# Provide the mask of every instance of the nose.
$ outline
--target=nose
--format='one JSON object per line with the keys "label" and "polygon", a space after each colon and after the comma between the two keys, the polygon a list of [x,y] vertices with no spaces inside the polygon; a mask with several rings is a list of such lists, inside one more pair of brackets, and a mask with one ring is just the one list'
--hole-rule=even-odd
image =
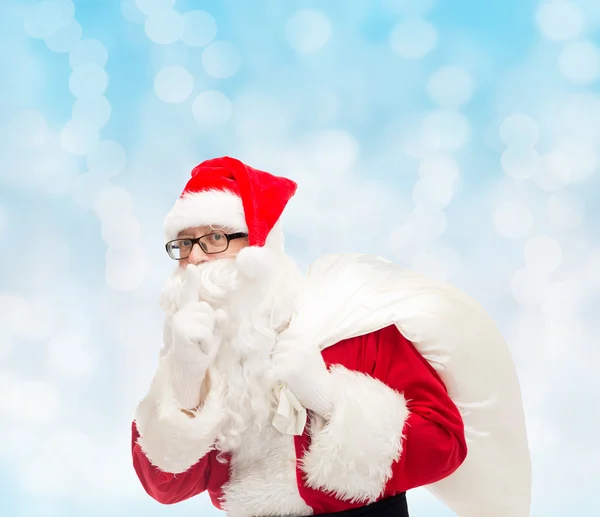
{"label": "nose", "polygon": [[204,253],[204,252],[198,243],[195,243],[192,248],[191,252],[187,260],[191,265],[197,265],[201,263],[206,262],[210,260],[210,256]]}

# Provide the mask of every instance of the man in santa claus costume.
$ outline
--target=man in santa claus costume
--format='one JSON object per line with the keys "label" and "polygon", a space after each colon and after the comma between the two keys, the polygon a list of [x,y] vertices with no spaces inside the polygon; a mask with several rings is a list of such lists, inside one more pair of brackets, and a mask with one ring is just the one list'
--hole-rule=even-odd
{"label": "man in santa claus costume", "polygon": [[149,392],[139,405],[132,428],[132,451],[135,470],[147,494],[163,504],[174,504],[207,491],[214,505],[232,517],[286,517],[333,514],[407,517],[406,491],[425,486],[460,517],[528,517],[530,498],[530,463],[519,384],[508,348],[487,314],[469,297],[450,286],[417,275],[378,257],[354,254],[327,256],[315,262],[304,277],[284,250],[280,216],[297,189],[295,182],[253,168],[226,156],[199,164],[165,220],[166,250],[179,264],[162,292],[161,305],[165,311],[164,344]]}

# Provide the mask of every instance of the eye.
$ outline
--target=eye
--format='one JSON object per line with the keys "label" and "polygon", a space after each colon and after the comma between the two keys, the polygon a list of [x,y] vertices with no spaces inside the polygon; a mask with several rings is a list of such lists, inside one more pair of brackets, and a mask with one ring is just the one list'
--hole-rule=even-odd
{"label": "eye", "polygon": [[193,241],[185,239],[187,240],[180,240],[179,242],[179,246],[182,248],[188,248],[192,246],[192,242]]}
{"label": "eye", "polygon": [[219,233],[215,233],[211,235],[211,240],[215,242],[220,242],[225,239],[225,236],[223,234]]}

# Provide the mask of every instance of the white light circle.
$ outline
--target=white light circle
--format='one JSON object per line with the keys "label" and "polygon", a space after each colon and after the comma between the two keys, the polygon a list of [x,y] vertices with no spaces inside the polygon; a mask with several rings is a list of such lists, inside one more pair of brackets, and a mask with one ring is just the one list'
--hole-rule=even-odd
{"label": "white light circle", "polygon": [[93,39],[85,39],[77,42],[70,52],[69,57],[69,62],[72,69],[75,69],[83,65],[94,64],[99,67],[103,67],[106,65],[108,58],[108,53],[106,48],[100,41]]}
{"label": "white light circle", "polygon": [[581,9],[585,15],[585,21],[588,26],[596,28],[600,27],[600,3],[597,2],[597,0],[576,0],[578,5]]}
{"label": "white light circle", "polygon": [[388,11],[399,15],[408,16],[424,16],[434,9],[437,0],[383,0],[382,7]]}
{"label": "white light circle", "polygon": [[131,195],[127,190],[122,187],[109,184],[103,187],[98,193],[94,203],[94,210],[97,216],[103,221],[108,221],[119,220],[128,217],[132,214],[133,206],[133,200]]}
{"label": "white light circle", "polygon": [[540,136],[540,131],[537,123],[533,118],[524,114],[516,113],[508,116],[504,119],[500,126],[500,136],[502,140],[507,146],[532,147],[536,145]]}
{"label": "white light circle", "polygon": [[88,375],[93,369],[93,359],[87,347],[87,337],[74,333],[66,333],[52,339],[48,344],[48,355],[49,367],[55,372],[61,375],[70,376],[81,376]]}
{"label": "white light circle", "polygon": [[572,2],[561,0],[551,0],[541,4],[537,10],[535,18],[538,25],[545,37],[551,40],[558,41],[565,41],[576,37],[580,35],[585,25],[584,15],[577,5]]}
{"label": "white light circle", "polygon": [[141,250],[136,248],[132,249],[126,248],[108,248],[106,256],[106,269],[105,274],[108,285],[113,289],[119,291],[129,291],[134,290],[141,286],[148,271],[148,263]]}
{"label": "white light circle", "polygon": [[171,10],[175,4],[175,0],[135,0],[135,5],[140,12],[148,16],[157,15],[165,11]]}
{"label": "white light circle", "polygon": [[463,147],[470,139],[471,129],[468,119],[462,114],[454,111],[446,110],[438,110],[432,112],[426,116],[421,125],[421,138],[428,149],[440,149],[446,151],[456,151]]}
{"label": "white light circle", "polygon": [[75,181],[72,188],[73,190],[72,194],[77,203],[84,208],[92,208],[99,193],[105,186],[109,185],[107,178],[103,176],[89,172],[80,175]]}
{"label": "white light circle", "polygon": [[540,160],[539,155],[535,148],[511,146],[506,149],[502,155],[501,160],[502,167],[506,173],[513,178],[521,180],[533,177],[537,172],[539,168],[539,164]]}
{"label": "white light circle", "polygon": [[450,184],[454,183],[458,179],[460,172],[458,164],[454,158],[450,155],[435,155],[424,158],[421,162],[419,168],[419,175],[423,178],[432,178],[438,181]]}
{"label": "white light circle", "polygon": [[288,20],[285,27],[285,35],[288,42],[295,51],[301,54],[306,54],[318,51],[327,44],[331,37],[332,29],[328,18],[323,12],[315,9],[300,9],[293,14]]}
{"label": "white light circle", "polygon": [[207,128],[218,127],[227,123],[231,116],[232,112],[232,103],[226,95],[219,91],[206,91],[199,94],[194,101],[192,108],[194,116],[200,125]]}
{"label": "white light circle", "polygon": [[359,151],[359,145],[356,139],[348,132],[341,130],[327,130],[316,133],[309,141],[307,151],[307,156],[309,160],[313,160],[313,166],[315,170],[319,170],[328,175],[345,173],[355,164]]}
{"label": "white light circle", "polygon": [[119,174],[125,167],[127,159],[126,153],[122,146],[116,142],[107,140],[98,142],[89,152],[87,158],[87,164],[90,172],[95,173],[109,177],[113,177]]}
{"label": "white light circle", "polygon": [[564,77],[573,83],[581,85],[587,85],[596,82],[600,77],[600,49],[593,42],[586,41],[572,43],[566,46],[559,55],[558,65],[560,71]]}
{"label": "white light circle", "polygon": [[430,98],[444,108],[456,108],[469,102],[472,97],[474,88],[473,80],[468,72],[464,68],[456,66],[445,66],[438,69],[430,78],[427,85],[427,88]]}
{"label": "white light circle", "polygon": [[66,0],[42,0],[29,7],[25,12],[24,24],[25,32],[30,36],[36,38],[46,38],[51,36],[61,29],[67,26],[73,20],[75,9],[73,2]]}
{"label": "white light circle", "polygon": [[[45,147],[43,155],[39,156],[31,170],[29,171],[33,180],[37,182],[38,186],[46,189],[48,193],[57,194],[61,194],[68,191],[71,185],[79,172],[78,160],[65,152],[65,148],[53,143]],[[73,148],[71,154],[79,155],[82,150]],[[93,134],[90,138],[94,138]]]}
{"label": "white light circle", "polygon": [[432,242],[441,237],[446,230],[447,226],[447,217],[443,211],[432,207],[416,207],[409,215],[406,222],[406,226],[412,230],[418,239]]}
{"label": "white light circle", "polygon": [[181,40],[189,46],[198,47],[202,47],[208,45],[217,36],[217,25],[215,19],[207,12],[199,10],[187,11],[183,16],[184,24],[184,29]]}
{"label": "white light circle", "polygon": [[79,99],[92,98],[103,95],[107,88],[108,84],[108,77],[103,68],[96,64],[85,64],[74,69],[69,78],[69,87],[74,96]]}
{"label": "white light circle", "polygon": [[600,124],[597,123],[600,118],[600,96],[590,93],[577,93],[567,98],[562,110],[562,118],[565,129],[571,133],[587,140],[596,141],[600,141]]}
{"label": "white light circle", "polygon": [[138,243],[141,236],[141,227],[136,218],[130,215],[119,219],[110,219],[103,222],[101,233],[103,239],[109,246],[113,247],[126,248],[135,247]]}
{"label": "white light circle", "polygon": [[170,44],[175,42],[181,38],[184,33],[184,21],[183,16],[173,10],[165,10],[152,15],[145,21],[145,31],[148,38],[155,43],[160,44]]}
{"label": "white light circle", "polygon": [[159,71],[155,78],[154,85],[154,91],[158,98],[167,103],[179,103],[185,101],[192,93],[194,85],[194,80],[192,75],[185,67],[179,66],[168,66]]}
{"label": "white light circle", "polygon": [[52,420],[57,414],[60,404],[60,394],[54,386],[46,382],[40,381],[28,381],[20,384],[12,395],[15,401],[13,409],[14,416],[19,420],[23,422],[39,424],[46,423]]}
{"label": "white light circle", "polygon": [[546,275],[528,268],[524,268],[515,272],[510,282],[511,291],[516,301],[523,305],[529,306],[539,304],[545,297],[549,285]]}
{"label": "white light circle", "polygon": [[495,210],[493,218],[495,228],[503,237],[514,239],[521,238],[531,231],[533,224],[533,217],[529,208],[522,202],[515,200],[509,200],[499,205]]}
{"label": "white light circle", "polygon": [[48,136],[48,126],[45,118],[43,114],[35,110],[23,110],[16,114],[10,123],[10,139],[11,143],[21,148],[37,148],[41,147],[47,142]]}
{"label": "white light circle", "polygon": [[72,119],[83,125],[96,129],[100,129],[107,123],[110,118],[112,109],[110,103],[107,98],[102,96],[87,97],[82,99],[77,99],[73,105],[72,112]]}
{"label": "white light circle", "polygon": [[585,219],[586,205],[584,200],[580,195],[573,192],[563,191],[558,193],[553,194],[548,200],[546,208],[546,213],[550,221],[560,228],[569,229],[582,225]]}
{"label": "white light circle", "polygon": [[452,199],[454,193],[452,183],[442,182],[438,179],[434,177],[425,177],[418,180],[413,189],[412,198],[416,206],[426,208],[431,207],[441,209],[448,205]]}
{"label": "white light circle", "polygon": [[570,318],[577,315],[580,310],[582,298],[582,290],[580,286],[572,282],[563,282],[550,283],[548,290],[547,295],[541,304],[541,310],[545,317],[551,320],[558,321],[566,317]]}
{"label": "white light circle", "polygon": [[217,41],[212,43],[203,51],[202,58],[202,63],[205,70],[208,74],[216,78],[228,78],[233,76],[240,68],[242,61],[241,56],[237,48],[232,43],[225,41]]}
{"label": "white light circle", "polygon": [[61,131],[60,136],[62,147],[68,152],[76,156],[82,156],[88,153],[91,148],[95,145],[99,138],[98,131],[78,121],[72,120],[67,122]]}
{"label": "white light circle", "polygon": [[598,169],[598,158],[596,152],[596,148],[588,141],[569,138],[559,142],[554,151],[557,154],[565,157],[569,164],[571,176],[571,181],[577,182],[586,180]]}
{"label": "white light circle", "polygon": [[434,26],[425,20],[419,19],[406,19],[395,26],[390,35],[389,43],[392,49],[403,58],[416,60],[421,59],[434,50],[437,44],[437,32]]}
{"label": "white light circle", "polygon": [[77,43],[81,39],[82,33],[82,27],[77,21],[73,20],[70,24],[45,39],[45,43],[49,50],[59,53],[69,52]]}
{"label": "white light circle", "polygon": [[524,257],[526,266],[531,269],[539,272],[550,273],[558,269],[562,261],[562,249],[558,241],[551,237],[547,236],[538,236],[529,240],[526,244],[524,250]]}
{"label": "white light circle", "polygon": [[552,153],[547,155],[542,156],[540,160],[540,165],[536,173],[533,177],[536,184],[542,189],[548,191],[557,191],[567,186],[571,180],[571,164],[566,156],[556,153]]}
{"label": "white light circle", "polygon": [[122,0],[121,5],[121,13],[125,19],[133,23],[140,24],[145,24],[146,16],[138,9],[135,0]]}

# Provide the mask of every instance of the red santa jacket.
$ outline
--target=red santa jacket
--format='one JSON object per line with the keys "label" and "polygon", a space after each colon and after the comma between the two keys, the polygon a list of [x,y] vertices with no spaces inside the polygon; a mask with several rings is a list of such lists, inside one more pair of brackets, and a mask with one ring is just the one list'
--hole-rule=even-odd
{"label": "red santa jacket", "polygon": [[[320,426],[307,426],[303,435],[295,437],[297,490],[300,496],[316,515],[347,510],[443,479],[457,469],[465,459],[467,451],[462,420],[459,412],[433,368],[400,333],[394,325],[374,332],[342,341],[325,349],[323,356],[337,384],[331,419]],[[210,447],[187,468],[162,468],[143,440],[140,422],[134,421],[132,428],[132,451],[134,468],[146,492],[160,503],[171,505],[207,491],[215,507],[223,509],[224,488],[230,478],[230,458],[220,462],[214,449]]]}

